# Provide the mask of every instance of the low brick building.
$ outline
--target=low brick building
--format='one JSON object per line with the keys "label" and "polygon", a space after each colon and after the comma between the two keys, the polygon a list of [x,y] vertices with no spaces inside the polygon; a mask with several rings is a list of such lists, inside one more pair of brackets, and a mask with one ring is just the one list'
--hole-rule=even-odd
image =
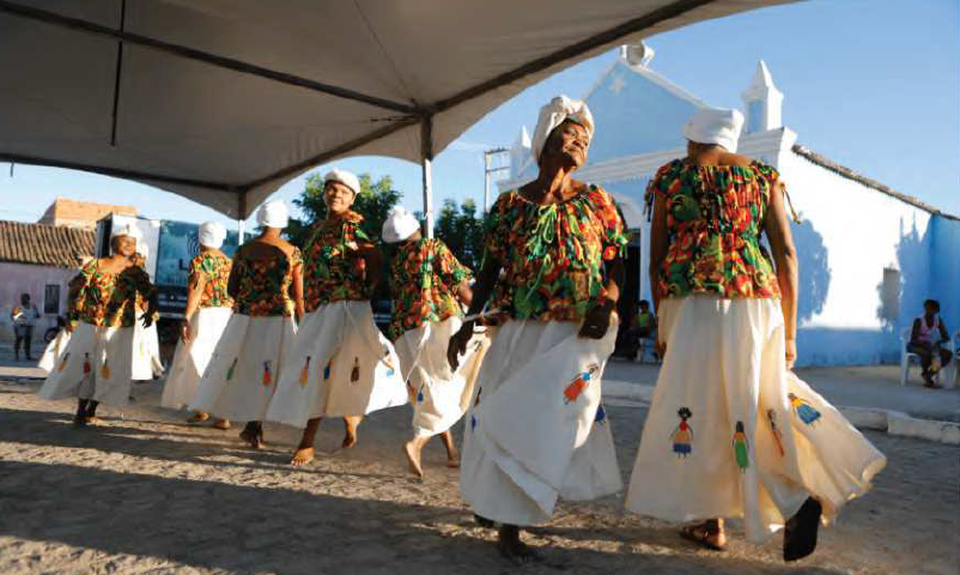
{"label": "low brick building", "polygon": [[137,209],[131,206],[112,205],[89,202],[82,202],[66,198],[58,197],[47,209],[38,223],[53,226],[62,226],[92,230],[96,229],[97,221],[111,214],[119,214],[133,216],[137,215]]}
{"label": "low brick building", "polygon": [[47,328],[55,326],[57,316],[65,314],[68,282],[78,273],[82,258],[94,256],[95,232],[89,229],[7,221],[0,221],[0,341],[14,338],[10,314],[13,307],[19,305],[21,294],[28,293],[43,317],[37,322],[35,338],[40,338]]}

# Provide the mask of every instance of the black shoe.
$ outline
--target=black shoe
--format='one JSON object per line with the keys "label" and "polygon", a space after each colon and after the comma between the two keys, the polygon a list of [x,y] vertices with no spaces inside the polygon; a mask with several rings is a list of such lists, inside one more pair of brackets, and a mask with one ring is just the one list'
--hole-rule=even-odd
{"label": "black shoe", "polygon": [[795,561],[808,556],[816,550],[818,530],[822,513],[822,505],[815,499],[810,497],[803,504],[795,516],[788,520],[785,526],[783,548],[783,559],[787,562]]}

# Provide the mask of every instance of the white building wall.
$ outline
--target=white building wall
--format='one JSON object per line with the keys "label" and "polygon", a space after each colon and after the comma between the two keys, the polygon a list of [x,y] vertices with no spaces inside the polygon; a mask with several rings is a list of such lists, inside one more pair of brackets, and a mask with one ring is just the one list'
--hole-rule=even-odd
{"label": "white building wall", "polygon": [[821,312],[808,319],[802,326],[865,329],[880,329],[883,325],[877,313],[880,302],[877,287],[882,281],[884,267],[900,268],[897,251],[903,235],[915,228],[920,238],[925,236],[931,216],[928,212],[832,172],[789,151],[781,156],[779,169],[797,210],[806,224],[811,224],[822,237],[827,250],[830,273],[829,290]]}

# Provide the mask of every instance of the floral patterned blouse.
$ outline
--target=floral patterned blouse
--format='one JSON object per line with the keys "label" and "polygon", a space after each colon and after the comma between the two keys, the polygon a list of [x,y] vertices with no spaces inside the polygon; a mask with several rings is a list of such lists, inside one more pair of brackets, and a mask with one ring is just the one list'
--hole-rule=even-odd
{"label": "floral patterned blouse", "polygon": [[771,191],[780,179],[776,169],[756,161],[749,167],[727,166],[702,166],[680,159],[662,166],[648,186],[646,197],[648,211],[658,193],[665,199],[669,247],[659,275],[658,289],[661,297],[682,297],[693,294],[717,294],[724,298],[777,298],[781,295],[776,275],[769,256],[761,241],[762,223],[769,201]]}
{"label": "floral patterned blouse", "polygon": [[440,322],[454,316],[462,316],[462,309],[456,297],[456,290],[473,276],[471,270],[462,264],[440,239],[424,238],[418,241],[405,242],[400,245],[390,267],[390,283],[393,296],[393,313],[389,331],[390,338],[395,340],[409,330],[417,328],[425,322]]}
{"label": "floral patterned blouse", "polygon": [[296,247],[288,257],[277,247],[277,255],[271,258],[255,260],[243,257],[238,250],[233,263],[232,273],[237,275],[237,294],[234,300],[234,313],[252,316],[292,316],[294,312],[294,303],[290,293],[293,277],[293,269],[303,264],[301,252]]}
{"label": "floral patterned blouse", "polygon": [[528,201],[515,190],[502,194],[492,208],[486,223],[485,244],[485,257],[495,257],[503,268],[491,305],[516,319],[533,319],[543,321],[581,321],[592,307],[606,293],[602,273],[602,262],[622,255],[628,242],[623,221],[612,197],[599,186],[586,185],[576,196],[560,203],[541,206]]}
{"label": "floral patterned blouse", "polygon": [[375,239],[362,228],[363,216],[350,210],[340,221],[325,220],[316,225],[305,247],[304,289],[305,311],[309,313],[328,303],[344,300],[368,300],[371,295],[371,289],[366,280],[365,260],[359,255],[360,251],[374,247]]}
{"label": "floral patterned blouse", "polygon": [[188,284],[191,289],[196,289],[202,279],[204,283],[203,291],[200,297],[199,308],[228,307],[233,307],[234,303],[227,290],[232,264],[232,260],[222,253],[208,252],[201,252],[191,260]]}
{"label": "floral patterned blouse", "polygon": [[80,273],[69,282],[68,293],[68,320],[72,322],[83,322],[97,326],[110,327],[133,327],[139,318],[138,301],[146,302],[155,297],[155,289],[151,282],[148,274],[139,266],[133,265],[118,273],[109,273],[101,270],[99,260],[93,259],[83,266]]}

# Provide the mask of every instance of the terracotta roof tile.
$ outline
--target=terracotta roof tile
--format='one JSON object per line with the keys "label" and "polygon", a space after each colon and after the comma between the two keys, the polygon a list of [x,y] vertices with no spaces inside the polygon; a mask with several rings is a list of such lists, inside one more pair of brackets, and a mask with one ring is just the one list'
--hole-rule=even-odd
{"label": "terracotta roof tile", "polygon": [[80,264],[80,257],[84,256],[93,257],[95,242],[95,232],[89,230],[40,224],[8,221],[0,221],[0,262],[10,262],[69,268],[77,268]]}

